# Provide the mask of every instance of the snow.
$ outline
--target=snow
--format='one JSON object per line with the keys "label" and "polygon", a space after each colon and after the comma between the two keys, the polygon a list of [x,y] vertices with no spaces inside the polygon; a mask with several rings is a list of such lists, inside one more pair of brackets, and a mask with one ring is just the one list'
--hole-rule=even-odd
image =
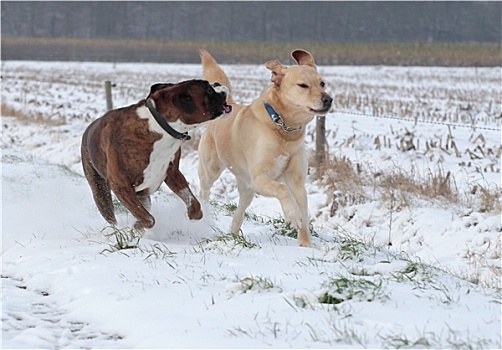
{"label": "snow", "polygon": [[[360,193],[333,192],[310,171],[307,186],[314,235],[312,248],[298,248],[296,239],[280,234],[283,228],[278,200],[257,196],[248,210],[241,238],[225,234],[231,222],[228,205],[238,201],[234,178],[226,171],[213,187],[211,203],[202,203],[204,218],[190,222],[185,215],[185,204],[164,185],[151,199],[156,226],[141,237],[129,237],[133,217],[123,209],[116,214],[121,230],[114,233],[99,214],[80,166],[80,138],[87,124],[104,113],[105,103],[102,87],[104,80],[114,81],[114,105],[124,107],[146,96],[152,83],[200,78],[200,65],[80,63],[2,61],[2,348],[10,348],[474,348],[501,348],[501,212],[483,210],[475,197],[468,197],[474,186],[500,189],[500,117],[500,68],[319,67],[339,104],[348,103],[325,118],[330,153],[376,171],[404,171],[421,179],[439,171],[450,172],[467,200],[457,204],[414,197],[401,207],[392,207],[367,184]],[[269,81],[268,71],[260,66],[224,65],[239,101],[249,103]],[[198,194],[197,153],[189,142],[184,145],[181,167],[194,192]],[[408,130],[417,151],[398,149]],[[398,116],[398,106],[410,102],[417,108]],[[309,152],[314,148],[313,122],[306,141]],[[330,209],[336,194],[340,204],[335,213]],[[356,95],[371,102],[357,107]],[[454,139],[460,158],[452,151],[450,139]],[[379,149],[374,142],[378,136],[383,145]],[[453,117],[468,112],[468,119]]]}

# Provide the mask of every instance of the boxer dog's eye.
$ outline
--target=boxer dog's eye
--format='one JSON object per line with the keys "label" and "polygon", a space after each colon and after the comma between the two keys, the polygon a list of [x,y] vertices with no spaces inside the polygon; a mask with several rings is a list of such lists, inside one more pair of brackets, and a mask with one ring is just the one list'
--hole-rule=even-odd
{"label": "boxer dog's eye", "polygon": [[186,113],[191,114],[195,112],[196,108],[196,104],[193,99],[192,96],[186,93],[180,93],[180,94],[176,96],[173,100],[173,104],[177,107],[179,108]]}
{"label": "boxer dog's eye", "polygon": [[187,94],[181,94],[180,96],[180,100],[184,103],[191,103],[193,101],[191,96]]}

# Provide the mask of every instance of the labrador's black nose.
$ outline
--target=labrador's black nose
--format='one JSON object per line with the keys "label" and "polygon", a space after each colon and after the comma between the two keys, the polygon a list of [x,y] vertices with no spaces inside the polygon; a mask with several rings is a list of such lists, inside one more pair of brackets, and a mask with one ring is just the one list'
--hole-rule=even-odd
{"label": "labrador's black nose", "polygon": [[334,99],[330,97],[330,96],[326,94],[325,96],[324,94],[321,100],[322,102],[324,107],[327,108],[331,106],[333,100]]}

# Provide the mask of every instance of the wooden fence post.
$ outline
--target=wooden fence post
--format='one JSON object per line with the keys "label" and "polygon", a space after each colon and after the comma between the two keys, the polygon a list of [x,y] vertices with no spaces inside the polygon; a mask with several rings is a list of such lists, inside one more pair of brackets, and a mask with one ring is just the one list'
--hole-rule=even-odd
{"label": "wooden fence post", "polygon": [[105,81],[105,90],[106,102],[107,110],[109,110],[113,109],[112,96],[111,90],[112,86],[111,82],[109,81]]}
{"label": "wooden fence post", "polygon": [[316,161],[317,177],[321,179],[322,173],[322,169],[324,165],[326,158],[325,150],[326,148],[325,124],[325,116],[316,116],[316,138],[315,136],[316,143]]}

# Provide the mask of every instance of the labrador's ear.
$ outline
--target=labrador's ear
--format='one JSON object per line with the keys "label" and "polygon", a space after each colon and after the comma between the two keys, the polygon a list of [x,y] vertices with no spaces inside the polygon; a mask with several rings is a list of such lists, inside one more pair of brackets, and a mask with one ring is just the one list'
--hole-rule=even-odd
{"label": "labrador's ear", "polygon": [[287,67],[282,65],[279,60],[275,60],[266,62],[264,66],[272,72],[271,80],[276,86],[280,86],[283,78],[285,74]]}
{"label": "labrador's ear", "polygon": [[155,92],[164,88],[173,86],[175,84],[167,83],[158,83],[151,86],[149,96],[148,94],[147,98],[153,97],[152,96]]}
{"label": "labrador's ear", "polygon": [[315,64],[313,56],[307,51],[299,49],[293,51],[291,55],[293,59],[297,62],[298,65],[307,65],[312,67],[316,69],[317,68]]}
{"label": "labrador's ear", "polygon": [[189,114],[193,114],[194,113],[196,109],[196,105],[193,99],[188,93],[184,92],[183,92],[174,96],[173,101],[173,105],[185,113]]}

